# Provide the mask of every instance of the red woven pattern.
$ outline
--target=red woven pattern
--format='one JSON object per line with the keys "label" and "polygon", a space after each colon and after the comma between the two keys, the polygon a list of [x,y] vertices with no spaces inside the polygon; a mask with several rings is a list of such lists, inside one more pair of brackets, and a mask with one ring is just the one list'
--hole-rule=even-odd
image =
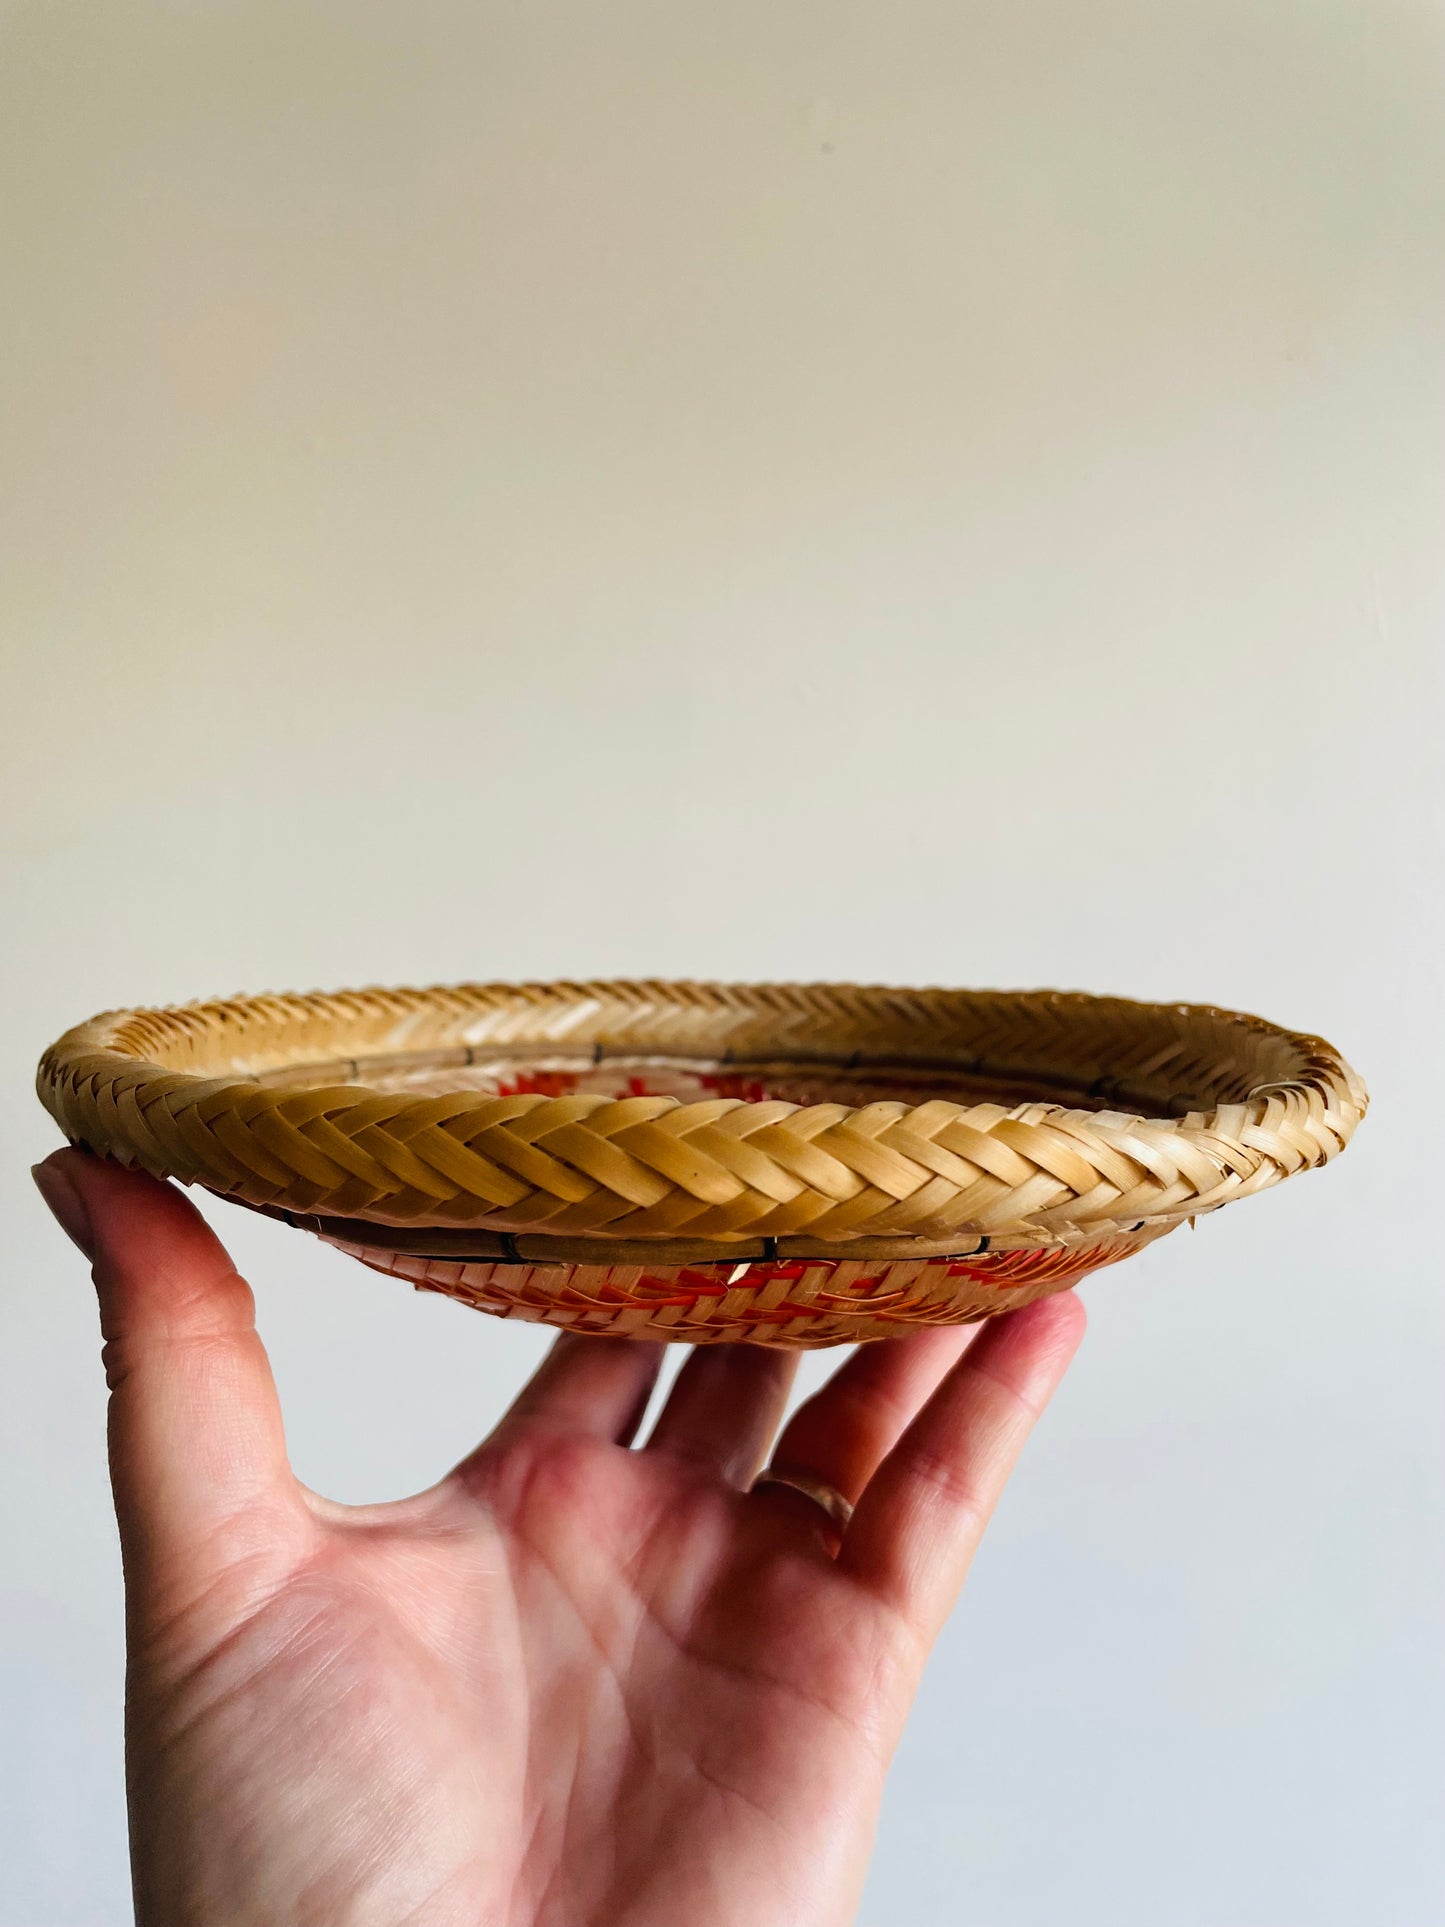
{"label": "red woven pattern", "polygon": [[426,1258],[333,1241],[369,1266],[496,1315],[545,1322],[579,1331],[659,1337],[692,1343],[726,1339],[809,1347],[898,1335],[912,1326],[962,1322],[1007,1310],[1069,1287],[1091,1271],[1119,1260],[1150,1240],[1141,1235],[1104,1239],[1073,1247],[1008,1249],[961,1258],[887,1263],[807,1259],[667,1267],[635,1265],[525,1264]]}

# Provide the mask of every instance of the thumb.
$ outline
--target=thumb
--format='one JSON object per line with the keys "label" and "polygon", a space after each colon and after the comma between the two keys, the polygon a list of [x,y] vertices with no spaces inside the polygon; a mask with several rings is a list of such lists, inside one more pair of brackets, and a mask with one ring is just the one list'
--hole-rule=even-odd
{"label": "thumb", "polygon": [[56,1219],[94,1266],[110,1395],[109,1418],[111,1474],[128,1584],[160,1581],[189,1595],[250,1553],[281,1550],[286,1516],[301,1521],[300,1491],[288,1468],[280,1409],[270,1365],[255,1329],[253,1295],[196,1209],[173,1186],[75,1150],[63,1150],[34,1168],[35,1181]]}

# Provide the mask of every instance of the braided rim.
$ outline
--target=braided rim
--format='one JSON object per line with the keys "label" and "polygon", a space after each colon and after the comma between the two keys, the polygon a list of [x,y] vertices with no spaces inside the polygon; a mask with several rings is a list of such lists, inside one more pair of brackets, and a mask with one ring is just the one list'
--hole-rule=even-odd
{"label": "braided rim", "polygon": [[[38,1092],[69,1138],[103,1154],[279,1214],[466,1233],[471,1256],[623,1252],[627,1240],[673,1257],[964,1252],[987,1242],[1045,1246],[1175,1224],[1330,1160],[1347,1144],[1368,1103],[1363,1083],[1329,1044],[1235,1012],[1047,991],[1022,993],[828,985],[729,985],[627,981],[444,987],[256,997],[103,1014],[67,1033],[41,1059]],[[527,1055],[574,1066],[665,1058],[758,1075],[862,1078],[884,1094],[863,1106],[833,1102],[451,1091],[438,1095],[366,1087],[423,1068],[432,1074]]]}

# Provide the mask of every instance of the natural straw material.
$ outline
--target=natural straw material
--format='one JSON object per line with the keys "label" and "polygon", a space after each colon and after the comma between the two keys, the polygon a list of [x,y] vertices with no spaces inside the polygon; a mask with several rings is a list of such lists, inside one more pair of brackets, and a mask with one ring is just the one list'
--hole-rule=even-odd
{"label": "natural straw material", "polygon": [[[724,1265],[831,1272],[829,1323],[864,1336],[876,1289],[838,1303],[838,1264],[887,1265],[1051,1253],[1052,1272],[1010,1282],[983,1310],[1062,1284],[1187,1220],[1331,1159],[1348,1141],[1367,1103],[1361,1082],[1329,1045],[1232,1012],[1060,994],[610,981],[260,997],[106,1015],[69,1032],[41,1060],[39,1093],[70,1138],[104,1154],[303,1222],[372,1262],[494,1309],[555,1318],[569,1289],[579,1299],[563,1322],[610,1330],[673,1329],[651,1286],[616,1284],[618,1272]],[[927,1321],[979,1315],[980,1278],[928,1281]],[[757,1276],[747,1305],[705,1304],[707,1335],[743,1335],[765,1281]]]}
{"label": "natural straw material", "polygon": [[902,1260],[820,1257],[703,1264],[458,1262],[353,1243],[323,1228],[322,1236],[373,1268],[498,1315],[562,1325],[584,1332],[699,1342],[740,1341],[798,1349],[901,1335],[914,1326],[973,1322],[1067,1288],[1090,1272],[1128,1256],[1173,1227],[1165,1225],[1129,1235],[1049,1246],[993,1245],[986,1238],[970,1256]]}

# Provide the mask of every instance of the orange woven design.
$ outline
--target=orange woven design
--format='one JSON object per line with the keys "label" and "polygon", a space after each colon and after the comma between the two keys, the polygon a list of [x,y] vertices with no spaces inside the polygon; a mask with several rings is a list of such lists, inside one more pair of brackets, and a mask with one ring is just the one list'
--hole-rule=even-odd
{"label": "orange woven design", "polygon": [[1093,1270],[1117,1262],[1165,1233],[1157,1229],[1073,1247],[1021,1248],[957,1260],[941,1258],[897,1262],[813,1259],[739,1265],[674,1266],[457,1262],[329,1240],[371,1267],[488,1312],[600,1335],[641,1336],[693,1343],[738,1341],[807,1349],[898,1336],[917,1326],[974,1322],[1072,1286]]}

